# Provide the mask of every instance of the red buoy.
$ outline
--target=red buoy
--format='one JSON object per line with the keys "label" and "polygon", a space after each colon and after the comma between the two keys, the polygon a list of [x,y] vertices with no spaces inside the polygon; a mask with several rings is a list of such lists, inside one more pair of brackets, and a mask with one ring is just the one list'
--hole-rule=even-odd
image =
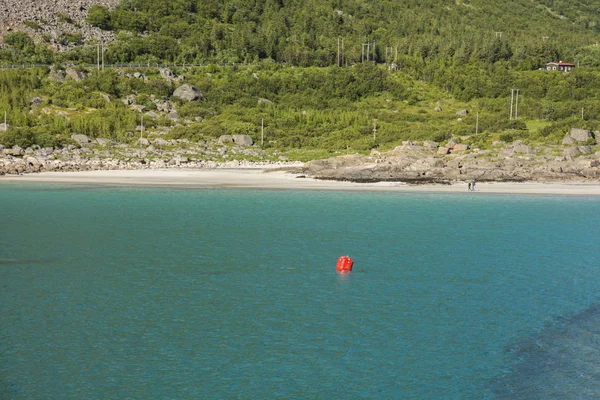
{"label": "red buoy", "polygon": [[353,264],[354,262],[350,257],[346,256],[341,256],[338,260],[336,267],[337,272],[348,272],[352,271]]}

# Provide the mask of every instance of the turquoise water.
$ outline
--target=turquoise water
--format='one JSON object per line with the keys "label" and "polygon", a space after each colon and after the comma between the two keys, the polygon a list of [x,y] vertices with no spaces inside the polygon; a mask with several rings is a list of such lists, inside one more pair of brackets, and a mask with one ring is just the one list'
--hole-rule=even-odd
{"label": "turquoise water", "polygon": [[[426,194],[167,189],[2,184],[0,192],[0,399],[100,399],[111,398],[152,399],[262,399],[266,398],[353,399],[491,399],[508,394],[507,387],[529,386],[528,398],[536,398],[536,379],[520,344],[558,327],[567,318],[594,307],[600,295],[600,221],[599,198],[497,195],[477,193]],[[347,277],[334,272],[337,257],[348,254],[355,260],[355,271]],[[577,359],[578,346],[570,348]]]}

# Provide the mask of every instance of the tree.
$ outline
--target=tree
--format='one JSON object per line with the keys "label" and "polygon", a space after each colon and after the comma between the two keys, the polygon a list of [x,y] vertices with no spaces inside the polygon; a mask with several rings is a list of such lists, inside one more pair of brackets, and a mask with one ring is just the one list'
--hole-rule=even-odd
{"label": "tree", "polygon": [[104,30],[108,30],[112,29],[111,22],[111,16],[110,12],[107,7],[101,5],[95,4],[90,7],[88,11],[87,22],[91,25],[99,28]]}

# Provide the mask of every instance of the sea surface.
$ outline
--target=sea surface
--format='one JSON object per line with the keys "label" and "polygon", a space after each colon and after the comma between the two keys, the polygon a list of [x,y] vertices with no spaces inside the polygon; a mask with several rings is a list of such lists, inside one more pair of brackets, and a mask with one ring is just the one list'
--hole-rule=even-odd
{"label": "sea surface", "polygon": [[[5,183],[0,185],[0,399],[563,399],[600,398],[600,197],[489,195],[484,193],[432,194],[204,189],[132,188]],[[338,256],[349,255],[355,262],[353,273],[341,276],[334,270]]]}

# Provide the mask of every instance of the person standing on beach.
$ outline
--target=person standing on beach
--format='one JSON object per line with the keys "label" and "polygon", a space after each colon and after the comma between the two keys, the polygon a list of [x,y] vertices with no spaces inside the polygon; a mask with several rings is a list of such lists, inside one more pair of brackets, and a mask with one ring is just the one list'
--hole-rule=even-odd
{"label": "person standing on beach", "polygon": [[468,191],[471,191],[472,190],[472,186],[471,182],[468,182]]}

